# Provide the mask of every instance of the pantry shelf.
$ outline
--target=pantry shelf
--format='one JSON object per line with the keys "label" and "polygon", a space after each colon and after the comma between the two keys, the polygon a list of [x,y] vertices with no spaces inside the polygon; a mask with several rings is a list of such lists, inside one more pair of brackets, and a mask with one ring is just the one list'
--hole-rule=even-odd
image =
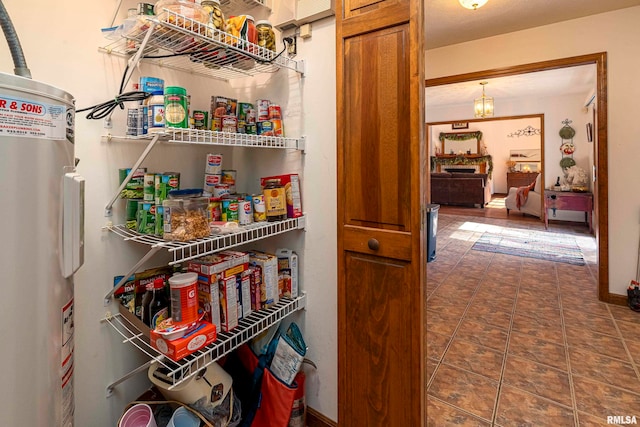
{"label": "pantry shelf", "polygon": [[290,58],[284,54],[279,55],[275,52],[214,28],[195,20],[166,9],[156,16],[140,15],[121,28],[120,33],[109,35],[116,40],[98,50],[105,53],[130,58],[129,69],[134,69],[138,61],[149,62],[158,66],[227,81],[231,79],[252,76],[264,73],[273,73],[282,68],[292,70],[304,75],[304,63]]}
{"label": "pantry shelf", "polygon": [[167,264],[172,265],[256,241],[297,229],[304,229],[306,224],[306,216],[275,222],[259,222],[239,227],[227,234],[212,235],[206,238],[185,242],[167,241],[157,236],[140,234],[128,228],[124,225],[112,225],[105,228],[121,237],[126,241],[142,243],[151,247],[149,251],[111,290],[105,297],[105,303],[109,302],[114,294],[139,267],[161,249],[167,250],[172,256],[172,261]]}
{"label": "pantry shelf", "polygon": [[293,313],[304,308],[306,304],[306,295],[304,291],[299,297],[293,299],[289,298],[282,298],[274,307],[253,312],[243,319],[239,320],[239,326],[228,332],[218,332],[216,341],[202,349],[177,362],[171,361],[152,347],[143,333],[139,330],[125,317],[119,313],[112,315],[108,314],[102,321],[107,323],[123,337],[123,343],[130,343],[136,347],[151,358],[150,362],[110,384],[106,389],[109,396],[114,387],[153,363],[160,364],[159,370],[170,385],[170,390],[195,375],[202,369],[226,355]]}
{"label": "pantry shelf", "polygon": [[265,0],[220,0],[220,4],[226,14],[230,15],[238,14],[243,11],[248,7],[262,7],[267,10],[271,10],[267,5]]}

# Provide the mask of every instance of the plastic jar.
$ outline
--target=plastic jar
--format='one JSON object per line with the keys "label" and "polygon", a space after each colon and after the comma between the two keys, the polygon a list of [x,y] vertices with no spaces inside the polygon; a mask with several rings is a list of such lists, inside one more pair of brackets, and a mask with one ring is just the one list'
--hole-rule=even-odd
{"label": "plastic jar", "polygon": [[187,273],[177,274],[169,278],[171,311],[174,324],[188,324],[198,320],[197,273]]}
{"label": "plastic jar", "polygon": [[165,112],[165,127],[184,128],[188,128],[189,124],[187,90],[181,87],[171,86],[165,88],[164,100]]}
{"label": "plastic jar", "polygon": [[271,222],[274,221],[279,221],[287,219],[287,209],[285,188],[281,185],[281,181],[278,179],[270,179],[265,182],[265,185],[263,191],[267,221]]}
{"label": "plastic jar", "polygon": [[273,30],[272,26],[270,22],[266,20],[261,20],[256,23],[257,34],[258,38],[258,45],[269,50],[274,51],[276,50],[276,45],[275,34]]}

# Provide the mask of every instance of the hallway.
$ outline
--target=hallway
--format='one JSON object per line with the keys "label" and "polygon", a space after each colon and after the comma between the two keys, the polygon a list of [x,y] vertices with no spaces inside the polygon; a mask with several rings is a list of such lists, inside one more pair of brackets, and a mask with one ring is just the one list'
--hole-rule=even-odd
{"label": "hallway", "polygon": [[476,240],[489,228],[512,227],[544,230],[544,225],[539,219],[512,213],[508,222],[504,209],[474,209],[441,207],[438,220],[436,260],[427,264],[427,390],[429,426],[607,426],[607,416],[640,416],[640,314],[623,307],[598,302],[597,297],[595,240],[583,224],[551,224],[549,231],[571,234],[582,249],[586,265],[582,266],[470,250]]}

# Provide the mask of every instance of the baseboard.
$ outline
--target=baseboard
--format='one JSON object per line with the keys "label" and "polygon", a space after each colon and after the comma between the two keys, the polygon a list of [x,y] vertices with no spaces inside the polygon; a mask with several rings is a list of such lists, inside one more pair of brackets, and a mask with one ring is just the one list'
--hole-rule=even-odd
{"label": "baseboard", "polygon": [[334,421],[325,416],[317,411],[307,406],[306,423],[306,427],[337,427],[338,424]]}
{"label": "baseboard", "polygon": [[627,296],[616,294],[609,293],[608,296],[607,302],[611,304],[619,305],[623,306],[627,306]]}

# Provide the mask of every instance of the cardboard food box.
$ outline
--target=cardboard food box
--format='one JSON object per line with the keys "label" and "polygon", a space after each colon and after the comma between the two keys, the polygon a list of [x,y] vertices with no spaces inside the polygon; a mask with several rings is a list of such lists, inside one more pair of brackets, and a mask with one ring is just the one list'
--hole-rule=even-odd
{"label": "cardboard food box", "polygon": [[220,317],[221,327],[223,332],[229,332],[238,326],[238,305],[237,300],[236,277],[232,276],[219,281],[220,301]]}
{"label": "cardboard food box", "polygon": [[[204,275],[199,272],[199,264],[197,269],[198,275],[198,297],[199,305],[203,310],[205,314],[205,319],[217,326],[218,330],[223,330],[221,320],[221,309],[219,293],[219,286],[220,280],[230,277],[236,277],[248,269],[248,263],[243,263],[218,273],[214,273],[210,275]],[[195,268],[193,265],[191,268]]]}
{"label": "cardboard food box", "polygon": [[283,297],[296,298],[299,293],[299,288],[298,279],[299,275],[298,270],[298,257],[296,253],[289,249],[279,249],[275,252],[278,259],[278,267],[279,281],[282,277],[283,287]]}
{"label": "cardboard food box", "polygon": [[194,331],[181,338],[170,341],[166,340],[159,334],[153,330],[150,333],[151,346],[174,361],[177,361],[199,350],[215,341],[217,337],[217,331],[216,326],[208,322],[202,322],[198,328]]}
{"label": "cardboard food box", "polygon": [[250,281],[250,287],[251,309],[256,312],[262,308],[261,301],[261,289],[262,277],[261,268],[256,265],[251,267],[246,271],[249,273]]}
{"label": "cardboard food box", "polygon": [[236,285],[238,297],[237,296],[238,306],[238,318],[241,319],[247,316],[252,313],[251,302],[251,288],[250,284],[251,280],[250,275],[248,270],[244,270],[242,273],[236,274]]}
{"label": "cardboard food box", "polygon": [[279,302],[278,289],[278,265],[276,256],[262,252],[257,251],[249,252],[250,258],[250,265],[260,266],[261,272],[261,279],[260,292],[261,290],[260,300],[262,308],[269,308]]}
{"label": "cardboard food box", "polygon": [[243,263],[249,263],[249,255],[246,253],[237,251],[227,250],[211,255],[195,259],[188,262],[187,267],[188,271],[195,272],[202,275],[208,276],[219,273]]}
{"label": "cardboard food box", "polygon": [[266,181],[270,179],[279,179],[282,186],[284,186],[285,190],[287,206],[287,218],[296,218],[303,215],[301,199],[301,188],[299,176],[298,174],[286,174],[284,175],[280,175],[265,177],[261,178],[261,187],[264,188]]}

